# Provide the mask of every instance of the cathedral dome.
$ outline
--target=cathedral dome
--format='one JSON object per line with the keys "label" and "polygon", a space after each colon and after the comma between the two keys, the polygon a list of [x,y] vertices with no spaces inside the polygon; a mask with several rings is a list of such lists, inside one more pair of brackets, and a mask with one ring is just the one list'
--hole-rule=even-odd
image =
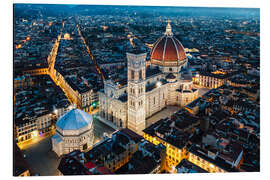
{"label": "cathedral dome", "polygon": [[183,61],[187,59],[184,49],[184,48],[181,43],[178,39],[174,37],[171,28],[169,21],[167,26],[165,34],[157,40],[154,44],[150,54],[151,58],[151,63],[154,64],[166,66],[173,66],[178,65]]}
{"label": "cathedral dome", "polygon": [[56,124],[57,128],[61,129],[62,130],[78,130],[83,128],[86,127],[93,122],[93,119],[91,115],[81,110],[77,109],[73,109],[67,112],[67,113],[60,117]]}

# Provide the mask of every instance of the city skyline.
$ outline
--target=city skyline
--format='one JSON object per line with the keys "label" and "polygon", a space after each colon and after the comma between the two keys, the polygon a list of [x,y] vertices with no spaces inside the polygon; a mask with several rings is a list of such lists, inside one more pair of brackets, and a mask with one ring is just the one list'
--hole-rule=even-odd
{"label": "city skyline", "polygon": [[[26,155],[28,175],[111,174],[129,174],[207,172],[260,172],[260,8],[232,8],[129,6],[88,5],[14,4],[14,49],[13,53],[14,103],[14,140],[22,153]],[[84,110],[90,117],[82,116],[85,122],[91,122],[94,126],[82,125],[76,109]],[[37,156],[42,156],[42,163],[54,165],[50,168],[42,168],[37,161]],[[59,124],[76,123],[69,130]],[[141,169],[139,164],[146,159],[145,170]],[[81,134],[73,138],[77,132],[90,132],[94,134]],[[50,153],[45,155],[41,149],[47,149]],[[98,153],[98,149],[104,149],[103,155]],[[70,159],[75,159],[76,163],[69,164]],[[84,137],[90,138],[85,144]],[[130,144],[128,149],[123,143]],[[73,172],[71,166],[78,170]],[[77,113],[68,116],[72,111]]]}

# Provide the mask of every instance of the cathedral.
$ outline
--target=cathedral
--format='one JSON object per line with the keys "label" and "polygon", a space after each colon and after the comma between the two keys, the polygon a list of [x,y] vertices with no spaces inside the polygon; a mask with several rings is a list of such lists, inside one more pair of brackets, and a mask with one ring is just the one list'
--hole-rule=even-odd
{"label": "cathedral", "polygon": [[126,83],[116,82],[114,80],[110,79],[104,81],[104,89],[99,92],[99,117],[106,121],[109,121],[120,128],[128,128],[142,135],[142,130],[146,128],[146,124],[147,118],[160,111],[169,105],[184,106],[196,99],[198,96],[198,89],[193,88],[192,75],[188,68],[188,60],[183,47],[180,41],[174,37],[170,23],[168,22],[165,33],[153,45],[150,55],[150,65],[146,67],[146,53],[138,52],[127,53],[128,66],[127,81]]}

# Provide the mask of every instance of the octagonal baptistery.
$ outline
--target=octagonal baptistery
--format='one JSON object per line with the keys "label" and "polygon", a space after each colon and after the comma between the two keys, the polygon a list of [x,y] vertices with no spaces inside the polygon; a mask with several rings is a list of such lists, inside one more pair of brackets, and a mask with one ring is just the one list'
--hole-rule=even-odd
{"label": "octagonal baptistery", "polygon": [[60,117],[56,123],[56,134],[52,137],[52,141],[53,151],[59,156],[63,155],[61,154],[66,154],[73,151],[77,149],[83,151],[87,149],[93,145],[94,139],[93,129],[94,130],[93,124],[93,120],[92,115],[89,114],[81,110],[77,109],[72,109],[62,116]]}
{"label": "octagonal baptistery", "polygon": [[153,46],[150,54],[151,58],[151,64],[159,66],[163,71],[165,73],[178,73],[181,69],[181,68],[186,66],[188,60],[185,53],[184,48],[179,40],[173,36],[172,30],[169,20],[166,29],[166,31],[162,37],[161,37],[155,42]]}

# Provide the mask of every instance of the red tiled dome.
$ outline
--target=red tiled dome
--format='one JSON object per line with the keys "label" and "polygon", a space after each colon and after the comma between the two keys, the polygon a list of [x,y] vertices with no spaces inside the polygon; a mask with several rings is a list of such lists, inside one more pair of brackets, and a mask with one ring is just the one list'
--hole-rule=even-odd
{"label": "red tiled dome", "polygon": [[167,25],[165,35],[158,39],[153,46],[152,50],[151,51],[151,63],[160,65],[171,66],[179,65],[181,61],[183,61],[187,59],[184,49],[184,48],[178,39],[177,39],[173,36],[172,29],[170,25],[169,20]]}
{"label": "red tiled dome", "polygon": [[[171,61],[175,61],[176,64],[179,61],[185,60],[186,59],[186,55],[184,49],[184,48],[178,39],[177,39],[173,36],[167,36],[165,35],[158,39],[154,45],[151,52],[151,60],[161,61],[162,62]],[[154,64],[154,61],[153,62]]]}

